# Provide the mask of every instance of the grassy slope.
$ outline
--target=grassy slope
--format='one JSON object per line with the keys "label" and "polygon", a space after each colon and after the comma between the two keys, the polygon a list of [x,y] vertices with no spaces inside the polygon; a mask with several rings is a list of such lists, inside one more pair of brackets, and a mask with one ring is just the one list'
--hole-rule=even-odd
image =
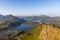
{"label": "grassy slope", "polygon": [[44,27],[43,25],[43,28],[39,36],[39,40],[60,40],[60,28],[59,28],[52,26],[45,25]]}
{"label": "grassy slope", "polygon": [[35,28],[36,29],[30,30],[26,33],[25,34],[22,40],[37,40],[38,37],[40,33],[41,29],[42,31],[42,26],[41,28],[42,25],[40,25]]}

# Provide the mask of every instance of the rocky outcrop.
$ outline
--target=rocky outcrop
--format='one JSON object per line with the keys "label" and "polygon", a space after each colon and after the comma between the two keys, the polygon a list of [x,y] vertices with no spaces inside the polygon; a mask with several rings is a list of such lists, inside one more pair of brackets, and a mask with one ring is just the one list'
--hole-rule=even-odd
{"label": "rocky outcrop", "polygon": [[24,35],[25,31],[17,31],[15,32],[11,32],[13,33],[6,34],[1,37],[0,36],[0,40],[18,40],[17,36],[22,35]]}

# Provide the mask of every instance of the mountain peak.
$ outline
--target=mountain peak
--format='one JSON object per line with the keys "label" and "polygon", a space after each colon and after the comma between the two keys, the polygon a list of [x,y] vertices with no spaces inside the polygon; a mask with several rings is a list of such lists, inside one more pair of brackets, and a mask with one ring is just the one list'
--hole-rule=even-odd
{"label": "mountain peak", "polygon": [[51,16],[41,15],[39,16],[42,17],[49,17]]}

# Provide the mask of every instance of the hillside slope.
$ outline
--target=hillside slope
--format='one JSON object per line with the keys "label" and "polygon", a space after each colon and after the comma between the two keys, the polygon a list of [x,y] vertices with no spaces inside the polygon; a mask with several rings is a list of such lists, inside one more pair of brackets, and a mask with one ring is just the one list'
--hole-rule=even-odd
{"label": "hillside slope", "polygon": [[39,36],[38,39],[41,40],[60,40],[60,28],[55,27],[46,25],[44,25],[42,31],[41,31]]}
{"label": "hillside slope", "polygon": [[42,29],[41,25],[42,26],[44,25],[42,24],[38,24],[38,26],[35,26],[37,27],[33,29],[28,31],[22,36],[24,38],[20,38],[22,37],[20,35],[18,39],[19,40],[19,38],[22,40],[38,40],[38,36],[39,36]]}
{"label": "hillside slope", "polygon": [[39,25],[35,28],[36,29],[30,30],[24,34],[23,38],[21,39],[24,40],[60,40],[60,28],[52,26],[52,25],[41,24]]}
{"label": "hillside slope", "polygon": [[[46,24],[39,24],[35,28],[32,29],[24,32],[23,30],[22,32],[14,32],[14,33],[12,33],[12,35],[10,35],[10,36],[12,36],[11,38],[13,38],[12,40],[14,39],[15,40],[16,39],[16,40],[60,40],[60,28],[57,27],[55,27],[51,25],[46,25]],[[15,35],[15,33],[18,33]],[[9,35],[7,37],[9,37]],[[5,37],[4,37],[3,40]],[[16,35],[18,35],[16,36]],[[31,25],[31,24],[30,24]],[[14,35],[13,34],[14,34]],[[12,35],[13,35],[13,36]],[[8,39],[9,39],[9,38]]]}

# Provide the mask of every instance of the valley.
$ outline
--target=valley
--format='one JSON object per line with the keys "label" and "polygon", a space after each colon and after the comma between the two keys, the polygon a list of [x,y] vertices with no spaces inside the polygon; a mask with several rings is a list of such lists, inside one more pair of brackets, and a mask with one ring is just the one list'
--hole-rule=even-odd
{"label": "valley", "polygon": [[[56,19],[55,21],[53,17],[44,16],[40,16],[26,17],[21,18],[11,15],[7,16],[10,18],[7,19],[3,22],[2,23],[3,19],[2,21],[3,17],[0,19],[2,20],[0,26],[0,40],[60,40],[59,37],[60,39],[60,21]],[[4,17],[6,18],[5,15]],[[51,18],[52,18],[52,19],[51,20]],[[8,21],[8,19],[9,19],[9,20]]]}

